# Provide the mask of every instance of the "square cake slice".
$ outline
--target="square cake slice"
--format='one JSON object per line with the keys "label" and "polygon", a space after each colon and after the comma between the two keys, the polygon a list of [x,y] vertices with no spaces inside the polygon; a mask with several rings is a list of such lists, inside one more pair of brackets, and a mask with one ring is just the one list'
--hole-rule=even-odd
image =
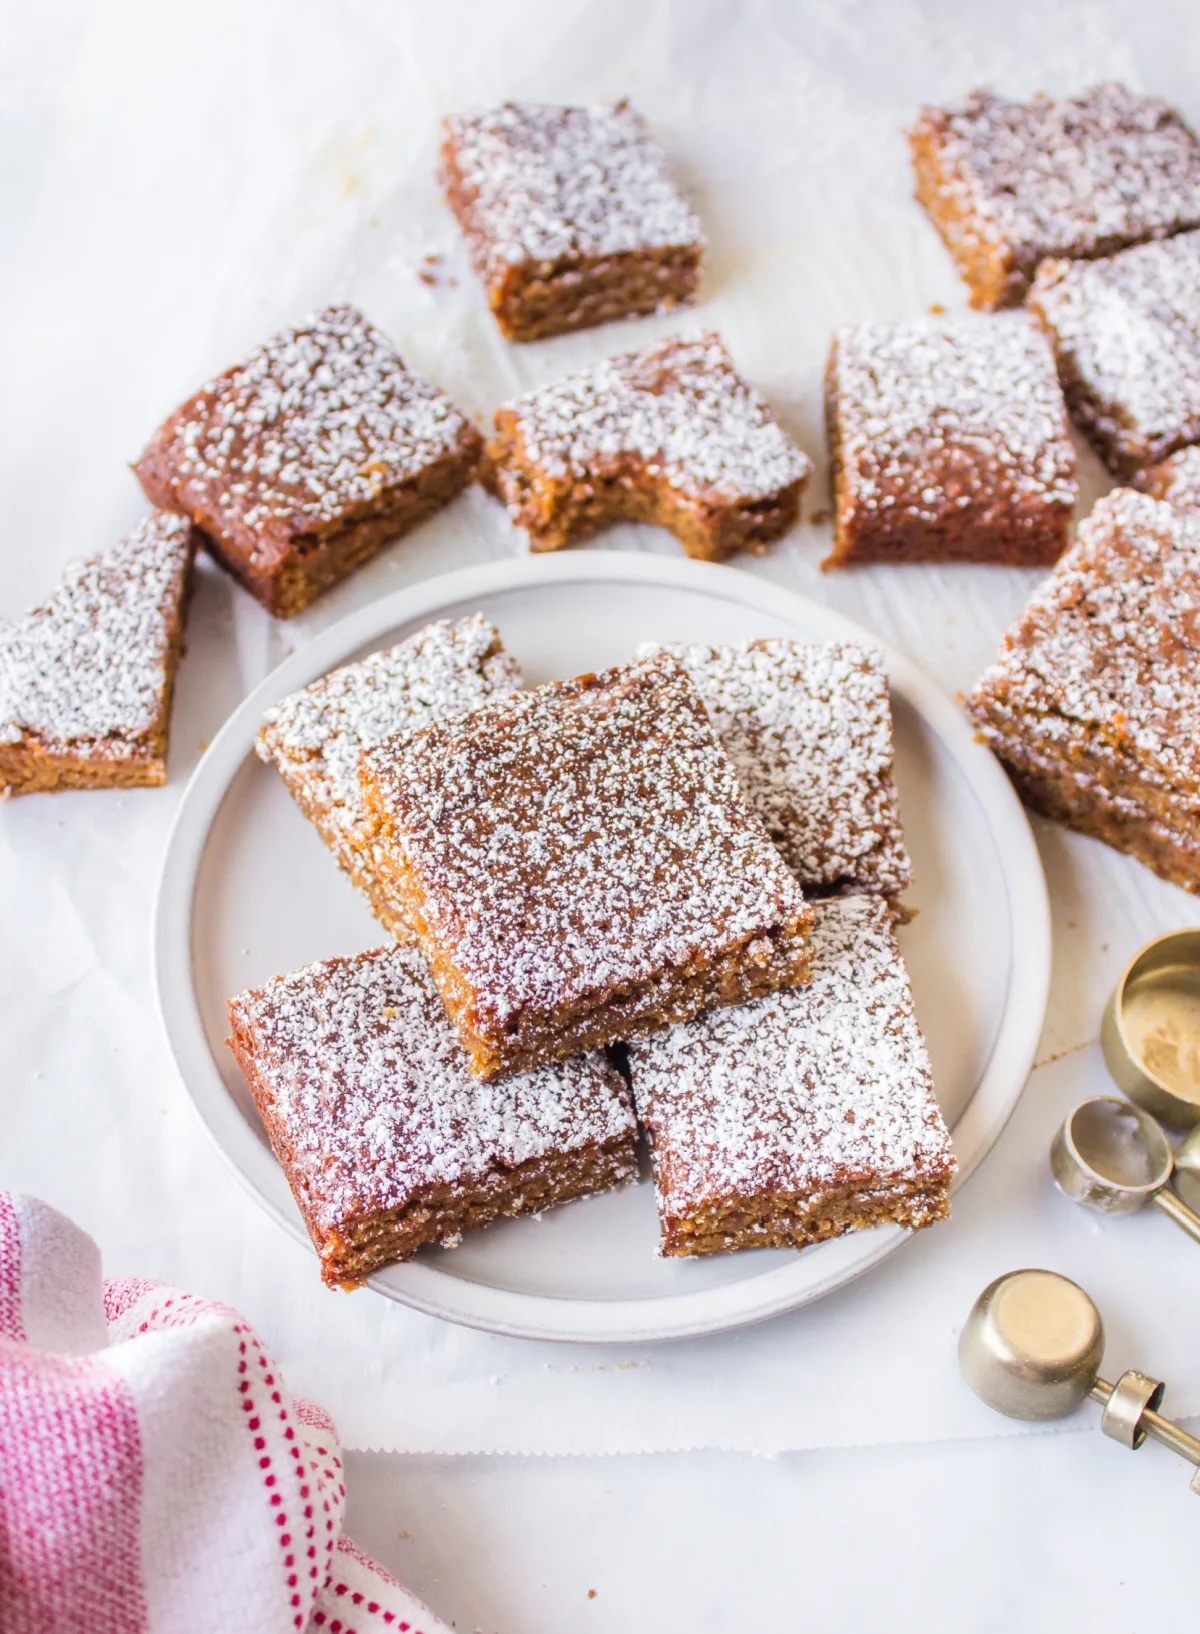
{"label": "square cake slice", "polygon": [[1138,486],[1153,497],[1187,510],[1200,510],[1200,446],[1190,445],[1140,473]]}
{"label": "square cake slice", "polygon": [[800,1247],[863,1228],[892,1222],[912,1231],[945,1217],[955,1164],[886,903],[877,897],[851,897],[817,903],[812,978],[806,987],[776,993],[744,1006],[711,1012],[629,1048],[635,1105],[651,1139],[663,1256],[686,1256],[760,1247]]}
{"label": "square cake slice", "polygon": [[44,604],[21,618],[0,623],[0,790],[6,795],[76,789],[151,786],[165,784],[168,735],[174,680],[182,649],[183,616],[196,544],[194,529],[184,518],[159,512],[143,521],[116,547],[68,567],[61,583]]}
{"label": "square cake slice", "polygon": [[705,245],[699,222],[671,179],[663,149],[627,101],[581,108],[509,103],[481,113],[452,115],[444,121],[441,181],[502,334],[511,341],[528,341],[671,307],[694,297]]}
{"label": "square cake slice", "polygon": [[863,322],[836,332],[826,374],[826,406],[835,504],[833,552],[823,566],[831,568],[855,562],[968,561],[1023,565],[1049,565],[1064,549],[1076,499],[1075,456],[1051,348],[1024,314],[904,322]]}
{"label": "square cake slice", "polygon": [[1051,337],[1070,411],[1111,471],[1122,480],[1136,479],[1141,468],[1157,463],[1185,445],[1200,441],[1200,232],[1190,232],[1166,241],[1140,246],[1105,259],[1088,262],[1051,261],[1040,268],[1027,304]]}
{"label": "square cake slice", "polygon": [[697,337],[671,337],[641,351],[612,357],[574,376],[527,394],[496,411],[494,438],[488,443],[489,477],[506,504],[513,522],[527,531],[533,551],[555,550],[619,521],[655,523],[674,531],[690,557],[717,561],[737,550],[759,551],[793,527],[812,464],[783,429],[764,400],[737,373],[719,335]]}
{"label": "square cake slice", "polygon": [[642,1034],[713,1005],[736,1003],[806,978],[812,909],[738,787],[732,765],[713,734],[703,702],[681,664],[661,653],[650,660],[484,702],[469,715],[434,724],[415,736],[365,752],[360,769],[368,809],[378,822],[380,875],[411,921],[476,1073],[485,1079]]}
{"label": "square cake slice", "polygon": [[160,427],[133,469],[153,503],[188,515],[203,530],[208,550],[272,615],[289,618],[399,535],[448,502],[474,475],[482,444],[477,430],[435,386],[407,369],[385,336],[352,307],[330,307],[270,339],[247,359],[206,384]]}
{"label": "square cake slice", "polygon": [[1165,103],[1112,83],[1095,86],[1070,99],[1034,98],[1029,104],[1008,101],[987,91],[976,91],[957,107],[924,109],[909,135],[916,178],[916,194],[948,247],[977,307],[992,308],[1021,302],[1040,263],[1047,258],[1090,259],[1200,225],[1200,143],[1178,114]]}
{"label": "square cake slice", "polygon": [[[704,701],[715,732],[732,761],[741,789],[807,894],[877,893],[894,900],[911,883],[912,867],[904,844],[893,774],[894,750],[888,681],[880,653],[852,643],[805,644],[784,639],[761,639],[734,646],[671,645],[663,649],[683,663]],[[639,658],[659,649],[644,647]]]}
{"label": "square cake slice", "polygon": [[997,658],[965,702],[983,740],[999,756],[1024,799],[1034,809],[1135,856],[1164,878],[1200,894],[1200,518],[1130,490],[1119,490],[1099,501],[1073,544],[1005,637]]}
{"label": "square cake slice", "polygon": [[419,951],[410,946],[393,946],[312,965],[229,1000],[231,1043],[320,1258],[322,1280],[328,1285],[354,1285],[390,1263],[408,1259],[426,1242],[454,1245],[461,1231],[503,1216],[526,1215],[636,1178],[636,1126],[624,1081],[598,1052],[485,1086],[474,1080]]}
{"label": "square cake slice", "polygon": [[457,621],[439,620],[389,649],[337,669],[269,709],[255,745],[261,759],[275,763],[291,795],[317,829],[354,885],[366,894],[378,918],[390,932],[407,940],[413,934],[398,905],[379,885],[371,824],[364,811],[358,773],[361,752],[389,738],[417,730],[445,715],[467,711],[486,698],[521,688],[522,678],[518,662],[505,652],[498,631],[478,613]]}

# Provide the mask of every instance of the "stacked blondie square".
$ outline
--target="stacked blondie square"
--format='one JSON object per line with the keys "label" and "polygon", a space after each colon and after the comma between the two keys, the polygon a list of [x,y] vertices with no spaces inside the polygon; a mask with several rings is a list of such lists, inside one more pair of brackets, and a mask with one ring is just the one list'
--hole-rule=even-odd
{"label": "stacked blondie square", "polygon": [[327,1284],[354,1283],[429,1242],[455,1243],[464,1228],[603,1190],[636,1177],[639,1127],[651,1140],[664,1254],[693,1255],[752,1246],[797,1246],[886,1221],[915,1229],[945,1214],[953,1163],[893,926],[911,873],[898,818],[887,683],[878,654],[863,647],[764,640],[737,647],[651,647],[610,670],[526,689],[495,628],[476,616],[438,624],[324,678],[269,711],[258,745],[395,940],[391,946],[305,968],[231,1000],[232,1044],[316,1245]]}

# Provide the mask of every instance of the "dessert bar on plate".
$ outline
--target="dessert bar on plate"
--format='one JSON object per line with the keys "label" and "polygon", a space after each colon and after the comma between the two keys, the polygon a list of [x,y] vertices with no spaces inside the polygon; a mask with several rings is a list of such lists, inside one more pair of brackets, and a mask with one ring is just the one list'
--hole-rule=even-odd
{"label": "dessert bar on plate", "polygon": [[451,115],[445,122],[440,174],[448,202],[464,233],[468,249],[500,329],[509,340],[533,340],[631,315],[650,313],[690,300],[696,291],[704,243],[699,222],[670,178],[664,152],[639,115],[624,100],[615,104],[579,107],[508,103],[482,113]]}
{"label": "dessert bar on plate", "polygon": [[641,351],[612,357],[578,374],[525,395],[496,411],[494,437],[488,442],[488,478],[504,500],[514,523],[528,532],[533,551],[556,550],[617,521],[657,523],[677,534],[689,556],[717,561],[737,550],[757,551],[792,528],[812,465],[783,429],[766,403],[737,373],[718,335],[671,337]]}
{"label": "dessert bar on plate", "polygon": [[462,1230],[504,1216],[527,1214],[634,1179],[636,1127],[624,1081],[599,1052],[484,1085],[474,1079],[422,958],[413,946],[393,946],[306,967],[230,1000],[231,1044],[318,1252],[326,1285],[354,1284],[432,1241],[453,1245]]}
{"label": "dessert bar on plate", "polygon": [[810,644],[775,638],[728,646],[678,645],[640,648],[638,657],[663,649],[683,663],[703,699],[716,734],[731,759],[741,788],[807,894],[875,892],[894,900],[911,883],[912,869],[904,844],[893,774],[894,751],[888,681],[878,652],[844,641]]}
{"label": "dessert bar on plate", "polygon": [[736,1003],[806,978],[812,909],[738,786],[733,767],[714,735],[703,702],[683,667],[666,653],[642,662],[486,701],[473,711],[365,752],[360,765],[367,807],[379,826],[376,850],[382,882],[411,921],[477,1076],[488,1078],[642,1034],[711,1006]]}
{"label": "dessert bar on plate", "polygon": [[159,512],[143,521],[116,547],[68,567],[61,583],[46,603],[21,618],[0,623],[0,789],[5,795],[62,790],[162,785],[166,780],[166,756],[174,679],[182,649],[182,625],[196,542],[195,530],[184,518]]}
{"label": "dessert bar on plate", "polygon": [[1000,757],[1021,795],[1032,808],[1133,855],[1168,880],[1200,893],[1200,518],[1131,490],[1119,490],[1099,501],[1073,544],[1005,637],[997,658],[965,702],[984,742]]}
{"label": "dessert bar on plate", "polygon": [[825,568],[861,561],[969,561],[1024,565],[1050,564],[1064,548],[1076,498],[1075,456],[1051,348],[1025,314],[968,315],[950,319],[923,319],[905,323],[861,322],[836,332],[826,372],[826,409],[835,504],[833,549]]}
{"label": "dessert bar on plate", "polygon": [[1120,479],[1136,479],[1141,468],[1157,463],[1186,444],[1200,441],[1200,232],[1190,232],[1163,242],[1146,244],[1094,262],[1053,261],[1042,266],[1029,296],[1029,307],[1051,337],[1070,410],[1110,470]]}
{"label": "dessert bar on plate", "polygon": [[1040,263],[1047,258],[1093,258],[1200,225],[1200,144],[1179,115],[1164,102],[1132,92],[1119,84],[1100,84],[1066,100],[1039,96],[1028,103],[1011,102],[988,91],[977,91],[956,107],[924,109],[909,135],[918,196],[968,284],[972,306],[992,308],[1021,302]]}
{"label": "dessert bar on plate", "polygon": [[1200,509],[1200,446],[1191,445],[1155,465],[1146,468],[1139,476],[1139,486],[1152,496],[1184,509]]}
{"label": "dessert bar on plate", "polygon": [[650,1133],[663,1255],[686,1256],[757,1247],[799,1247],[886,1222],[915,1230],[945,1216],[954,1163],[949,1136],[936,1102],[929,1064],[886,902],[878,897],[846,897],[816,903],[811,982],[740,1007],[716,1010],[630,1046],[630,1068],[637,1114]]}
{"label": "dessert bar on plate", "polygon": [[352,307],[330,307],[270,339],[247,359],[202,387],[159,428],[134,468],[151,502],[187,515],[203,530],[209,552],[274,615],[290,618],[378,550],[450,500],[474,475],[482,443],[477,430],[435,386],[407,369],[385,336]]}
{"label": "dessert bar on plate", "polygon": [[354,885],[366,894],[378,918],[391,933],[407,938],[412,934],[397,903],[379,886],[371,826],[363,807],[357,768],[362,751],[398,734],[414,731],[445,715],[466,711],[488,697],[522,687],[519,664],[505,652],[497,629],[477,614],[456,621],[440,620],[394,646],[336,670],[273,706],[267,713],[255,746],[261,759],[274,763],[297,804],[315,826]]}

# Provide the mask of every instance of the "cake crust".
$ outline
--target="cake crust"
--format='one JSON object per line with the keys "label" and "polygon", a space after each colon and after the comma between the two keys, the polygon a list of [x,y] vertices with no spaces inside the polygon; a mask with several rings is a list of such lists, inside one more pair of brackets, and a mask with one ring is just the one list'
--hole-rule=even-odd
{"label": "cake crust", "polygon": [[912,865],[905,848],[893,775],[894,751],[888,681],[879,652],[851,643],[806,644],[782,639],[761,639],[732,646],[676,645],[639,648],[639,658],[663,649],[683,664],[702,697],[717,736],[729,756],[746,799],[762,821],[807,895],[873,893],[895,900],[912,881]]}
{"label": "cake crust", "polygon": [[328,1286],[351,1286],[433,1241],[453,1246],[462,1230],[504,1216],[527,1214],[634,1179],[636,1127],[625,1083],[598,1053],[484,1086],[473,1079],[423,961],[415,947],[393,946],[308,967],[229,1000],[232,1046],[320,1258],[322,1279]]}
{"label": "cake crust", "polygon": [[827,570],[856,562],[965,561],[1047,566],[1064,550],[1077,494],[1074,451],[1051,348],[1024,315],[973,316],[895,324],[864,322],[836,332],[826,372],[826,411],[835,504],[833,551],[823,565]]}
{"label": "cake crust", "polygon": [[615,104],[579,107],[508,103],[482,113],[452,115],[444,121],[440,179],[500,330],[510,341],[529,341],[672,307],[694,298],[705,244],[699,222],[670,178],[665,153],[627,100]]}
{"label": "cake crust", "polygon": [[690,557],[720,561],[738,549],[756,553],[793,527],[812,464],[786,434],[765,402],[737,373],[719,335],[697,337],[671,337],[641,351],[613,357],[577,375],[535,391],[499,409],[487,451],[489,479],[535,552],[563,548],[616,521],[649,522],[674,532]]}
{"label": "cake crust", "polygon": [[400,907],[380,883],[371,822],[364,808],[357,769],[362,752],[390,738],[396,740],[443,716],[467,711],[488,697],[522,687],[520,667],[504,649],[499,632],[478,613],[456,621],[440,620],[391,648],[335,670],[269,709],[255,745],[260,759],[274,763],[293,798],[319,832],[350,881],[367,896],[377,917],[392,934],[407,940],[414,934]]}
{"label": "cake crust", "polygon": [[945,1216],[954,1161],[887,906],[879,897],[850,897],[816,903],[811,982],[735,1009],[715,1011],[629,1047],[630,1068],[637,1113],[651,1136],[663,1256],[689,1256],[757,1247],[800,1247],[881,1223],[921,1228]]}
{"label": "cake crust", "polygon": [[488,1078],[644,1033],[713,1005],[734,1003],[806,978],[811,907],[743,796],[688,673],[667,654],[487,702],[469,715],[435,724],[395,748],[387,743],[362,755],[361,770],[366,806],[375,819],[387,881],[409,918],[477,1075]]}
{"label": "cake crust", "polygon": [[407,370],[385,336],[352,307],[330,307],[271,338],[247,359],[206,384],[161,425],[133,469],[151,502],[186,515],[200,528],[210,553],[275,616],[289,618],[399,535],[450,501],[474,476],[483,442],[477,431],[435,386]]}
{"label": "cake crust", "polygon": [[1095,262],[1052,261],[1042,265],[1028,299],[1029,308],[1050,336],[1071,413],[1112,473],[1121,480],[1136,481],[1142,468],[1158,463],[1183,446],[1200,441],[1200,232],[1189,232],[1163,242],[1147,244]]}
{"label": "cake crust", "polygon": [[161,512],[145,520],[114,548],[70,566],[48,601],[22,618],[0,624],[0,788],[5,796],[59,790],[157,786],[165,783],[169,724],[175,676],[182,650],[183,621],[196,544],[196,532],[185,519]]}
{"label": "cake crust", "polygon": [[1021,303],[1041,262],[1050,258],[1091,259],[1200,225],[1200,144],[1178,114],[1165,103],[1112,83],[1097,85],[1068,100],[1038,96],[1028,103],[1012,102],[980,89],[954,108],[924,108],[909,134],[918,197],[968,284],[972,306],[989,309]]}
{"label": "cake crust", "polygon": [[1164,877],[1194,892],[1200,891],[1200,543],[1200,519],[1132,490],[1119,490],[1098,502],[1075,543],[1005,637],[998,656],[965,701],[982,739],[999,756],[1026,802],[1044,814],[1128,852]]}

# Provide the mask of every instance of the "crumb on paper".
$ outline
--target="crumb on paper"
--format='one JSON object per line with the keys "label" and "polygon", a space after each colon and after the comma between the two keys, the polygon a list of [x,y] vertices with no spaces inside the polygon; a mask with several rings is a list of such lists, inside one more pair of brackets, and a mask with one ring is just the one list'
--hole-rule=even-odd
{"label": "crumb on paper", "polygon": [[810,515],[809,520],[810,524],[816,526],[820,526],[824,525],[830,521],[833,512],[828,508],[823,507],[815,511]]}
{"label": "crumb on paper", "polygon": [[589,1588],[587,1591],[587,1597],[594,1600],[597,1596],[597,1591],[593,1588]]}
{"label": "crumb on paper", "polygon": [[943,315],[947,309],[940,303],[934,302],[929,305],[929,311],[931,315]]}
{"label": "crumb on paper", "polygon": [[410,1530],[406,1528],[399,1531],[399,1539],[403,1541],[409,1540],[411,1536]]}
{"label": "crumb on paper", "polygon": [[455,287],[457,281],[445,268],[442,252],[427,252],[423,257],[417,275],[421,282],[430,287]]}

